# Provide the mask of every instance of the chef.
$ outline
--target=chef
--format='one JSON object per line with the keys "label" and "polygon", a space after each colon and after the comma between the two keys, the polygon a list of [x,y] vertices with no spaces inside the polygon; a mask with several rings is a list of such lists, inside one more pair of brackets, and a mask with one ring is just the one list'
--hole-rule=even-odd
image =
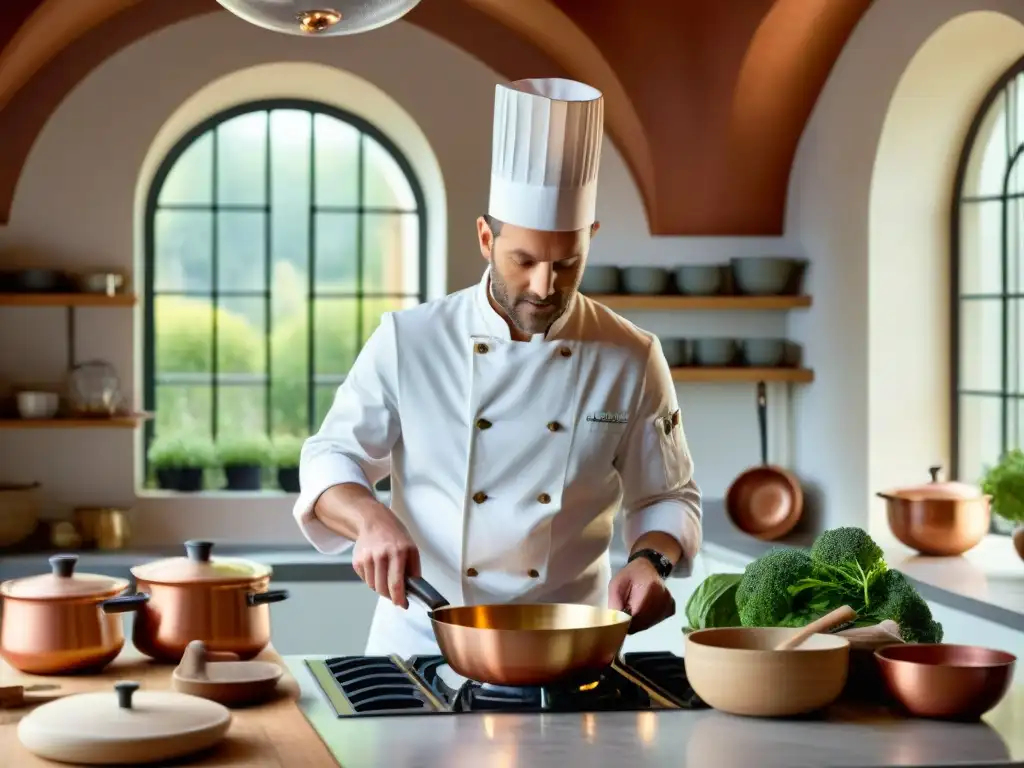
{"label": "chef", "polygon": [[[321,553],[336,554],[352,548],[353,566],[362,580],[380,595],[365,651],[367,655],[439,654],[425,609],[405,595],[404,575],[422,576],[454,605],[554,602],[583,603],[625,610],[632,614],[631,632],[647,628],[674,614],[675,605],[664,581],[672,572],[687,574],[701,542],[701,506],[673,382],[658,339],[577,292],[598,223],[595,217],[597,181],[603,134],[603,96],[594,87],[564,79],[530,79],[497,86],[494,109],[491,185],[488,212],[477,221],[478,245],[487,265],[479,284],[410,309],[384,314],[337,393],[319,431],[303,445],[300,467],[301,491],[293,513],[305,537]],[[613,575],[609,552],[619,511],[629,562]],[[372,486],[391,475],[390,508],[377,500]]]}

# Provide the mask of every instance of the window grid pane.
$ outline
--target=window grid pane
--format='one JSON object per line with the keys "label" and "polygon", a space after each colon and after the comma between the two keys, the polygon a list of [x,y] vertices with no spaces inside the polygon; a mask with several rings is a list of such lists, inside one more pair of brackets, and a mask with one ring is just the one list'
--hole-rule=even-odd
{"label": "window grid pane", "polygon": [[308,102],[278,99],[231,110],[198,127],[168,154],[150,189],[146,220],[144,406],[157,414],[145,427],[146,447],[156,435],[181,431],[219,436],[251,432],[305,436],[317,429],[359,351],[380,320],[381,313],[425,302],[424,195],[406,160],[373,126],[335,109]]}
{"label": "window grid pane", "polygon": [[[952,399],[953,471],[956,477],[978,484],[987,470],[1008,450],[1024,447],[1024,279],[1024,221],[1024,101],[1019,90],[1024,77],[1021,66],[1004,76],[986,99],[961,155],[953,233],[953,274],[954,326],[952,337],[955,386]],[[1008,533],[1012,527],[994,515],[993,531]]]}

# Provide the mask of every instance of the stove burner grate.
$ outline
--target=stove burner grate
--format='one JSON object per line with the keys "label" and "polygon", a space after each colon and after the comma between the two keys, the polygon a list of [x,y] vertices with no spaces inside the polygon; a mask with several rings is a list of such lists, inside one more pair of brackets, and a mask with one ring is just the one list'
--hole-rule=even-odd
{"label": "stove burner grate", "polygon": [[512,687],[491,685],[467,680],[453,672],[442,656],[418,656],[403,660],[393,657],[343,657],[306,661],[307,665],[339,716],[504,712],[510,713],[631,711],[667,709],[701,709],[706,707],[688,684],[683,659],[670,652],[626,653],[621,662],[600,673],[593,682],[531,687]]}

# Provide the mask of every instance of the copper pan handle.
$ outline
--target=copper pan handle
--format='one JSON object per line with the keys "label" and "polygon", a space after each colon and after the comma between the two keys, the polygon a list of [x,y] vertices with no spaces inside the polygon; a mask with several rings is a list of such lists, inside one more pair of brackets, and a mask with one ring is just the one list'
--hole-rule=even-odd
{"label": "copper pan handle", "polygon": [[436,589],[425,580],[419,577],[411,577],[407,576],[405,580],[405,588],[407,593],[415,598],[431,611],[435,611],[449,606],[451,604]]}
{"label": "copper pan handle", "polygon": [[763,381],[757,383],[757,402],[761,456],[761,462],[763,466],[768,466],[767,437],[767,404],[766,385]]}

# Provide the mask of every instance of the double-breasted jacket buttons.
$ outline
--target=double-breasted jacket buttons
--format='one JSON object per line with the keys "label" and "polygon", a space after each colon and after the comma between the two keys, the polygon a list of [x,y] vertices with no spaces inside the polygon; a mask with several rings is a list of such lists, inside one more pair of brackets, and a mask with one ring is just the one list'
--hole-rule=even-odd
{"label": "double-breasted jacket buttons", "polygon": [[547,429],[552,432],[557,432],[561,429],[561,425],[556,421],[552,421],[547,424]]}
{"label": "double-breasted jacket buttons", "polygon": [[547,504],[551,502],[551,498],[549,494],[545,493],[542,493],[537,496],[537,501],[542,504]]}
{"label": "double-breasted jacket buttons", "polygon": [[559,352],[562,357],[567,358],[571,357],[572,353],[571,349],[567,347],[561,347]]}
{"label": "double-breasted jacket buttons", "polygon": [[532,578],[539,578],[540,575],[538,570],[534,569],[530,569],[527,574]]}
{"label": "double-breasted jacket buttons", "polygon": [[485,419],[481,418],[475,422],[476,427],[481,430],[485,430],[491,427],[492,423]]}
{"label": "double-breasted jacket buttons", "polygon": [[472,497],[474,502],[478,504],[481,504],[486,501],[488,497],[487,494],[481,491],[477,491]]}
{"label": "double-breasted jacket buttons", "polygon": [[471,567],[466,570],[466,575],[471,578],[475,577],[478,575],[478,571],[474,568]]}
{"label": "double-breasted jacket buttons", "polygon": [[475,351],[479,354],[486,354],[489,350],[488,344],[482,343],[477,343],[475,346]]}

